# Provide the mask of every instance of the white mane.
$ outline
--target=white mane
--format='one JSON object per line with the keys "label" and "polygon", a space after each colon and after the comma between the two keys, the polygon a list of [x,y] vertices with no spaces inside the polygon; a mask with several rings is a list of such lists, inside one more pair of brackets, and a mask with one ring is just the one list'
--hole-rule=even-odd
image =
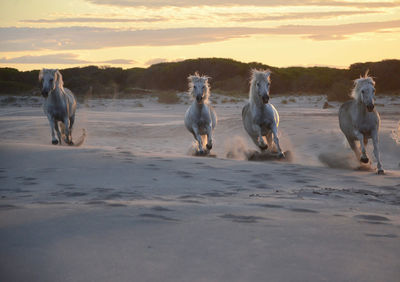
{"label": "white mane", "polygon": [[194,75],[189,75],[188,78],[187,77],[189,84],[188,82],[189,88],[188,93],[192,95],[190,96],[193,97],[194,86],[197,85],[204,85],[206,89],[206,92],[204,98],[204,102],[207,102],[210,94],[210,87],[208,81],[208,80],[210,77],[204,75],[200,76],[198,72],[197,73],[196,71]]}
{"label": "white mane", "polygon": [[367,70],[363,78],[361,75],[359,79],[354,80],[354,87],[351,93],[351,97],[356,100],[359,101],[361,97],[361,91],[363,87],[364,86],[369,84],[373,86],[375,86],[375,82],[372,77],[371,78],[368,74],[368,70]]}
{"label": "white mane", "polygon": [[58,69],[47,69],[43,68],[45,69],[40,70],[39,75],[39,81],[42,81],[44,77],[51,76],[55,77],[54,78],[55,86],[59,88],[63,91],[64,90],[63,85],[63,79],[61,74]]}
{"label": "white mane", "polygon": [[249,99],[251,100],[258,96],[256,90],[257,88],[255,87],[257,82],[265,81],[270,83],[271,82],[270,77],[271,72],[268,68],[268,70],[262,70],[252,69],[251,72],[251,79],[250,84]]}

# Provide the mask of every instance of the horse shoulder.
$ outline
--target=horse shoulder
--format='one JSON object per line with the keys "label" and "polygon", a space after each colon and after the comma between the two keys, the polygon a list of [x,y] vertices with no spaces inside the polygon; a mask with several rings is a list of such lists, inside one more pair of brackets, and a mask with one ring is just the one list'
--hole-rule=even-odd
{"label": "horse shoulder", "polygon": [[279,120],[280,120],[278,111],[277,110],[273,104],[269,104],[271,105],[272,112],[273,110],[274,121],[276,125],[277,128],[279,125]]}
{"label": "horse shoulder", "polygon": [[250,108],[250,104],[248,103],[247,103],[243,106],[242,111],[242,120],[246,120],[245,119],[248,115],[248,113]]}

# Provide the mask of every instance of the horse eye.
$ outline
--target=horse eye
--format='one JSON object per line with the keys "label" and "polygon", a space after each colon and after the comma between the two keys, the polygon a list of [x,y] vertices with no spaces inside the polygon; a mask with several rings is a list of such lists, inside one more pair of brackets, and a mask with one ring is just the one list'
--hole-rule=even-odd
{"label": "horse eye", "polygon": [[194,86],[195,90],[197,87],[195,84]]}
{"label": "horse eye", "polygon": [[255,84],[258,86],[256,87],[259,87],[259,83]]}
{"label": "horse eye", "polygon": [[363,95],[365,91],[363,90],[361,92]]}

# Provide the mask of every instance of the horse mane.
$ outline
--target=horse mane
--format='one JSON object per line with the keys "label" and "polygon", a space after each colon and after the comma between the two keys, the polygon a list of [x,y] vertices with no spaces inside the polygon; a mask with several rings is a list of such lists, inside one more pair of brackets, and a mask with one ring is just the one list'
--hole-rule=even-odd
{"label": "horse mane", "polygon": [[192,93],[194,89],[194,85],[198,83],[204,84],[206,88],[206,94],[204,100],[205,101],[207,101],[209,97],[210,93],[210,86],[208,82],[208,79],[211,77],[204,75],[200,75],[197,71],[193,74],[195,75],[190,75],[187,77],[188,81],[189,89],[188,93],[190,94]]}
{"label": "horse mane", "polygon": [[360,74],[360,78],[354,80],[354,86],[351,92],[351,97],[356,100],[359,101],[361,97],[361,87],[366,84],[370,84],[374,86],[375,86],[375,82],[373,79],[373,77],[369,76],[369,71],[368,69],[362,77]]}
{"label": "horse mane", "polygon": [[58,69],[48,69],[44,68],[39,71],[39,81],[43,81],[42,80],[46,73],[47,74],[52,74],[54,75],[54,79],[57,87],[59,87],[62,91],[64,90],[63,85],[63,79],[61,74]]}
{"label": "horse mane", "polygon": [[251,100],[258,96],[256,96],[256,89],[255,85],[257,81],[265,81],[270,83],[271,81],[270,76],[271,72],[269,69],[265,70],[252,69],[251,72],[250,86],[249,97],[250,101]]}

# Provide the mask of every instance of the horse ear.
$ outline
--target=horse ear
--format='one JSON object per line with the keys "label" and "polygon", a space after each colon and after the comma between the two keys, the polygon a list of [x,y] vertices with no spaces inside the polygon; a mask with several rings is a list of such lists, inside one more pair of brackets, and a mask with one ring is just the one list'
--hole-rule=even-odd
{"label": "horse ear", "polygon": [[58,69],[56,69],[55,72],[55,79],[58,83],[59,86],[63,86],[63,81],[62,76]]}
{"label": "horse ear", "polygon": [[367,69],[364,75],[364,78],[367,78],[369,74],[369,69]]}
{"label": "horse ear", "polygon": [[39,81],[42,81],[43,77],[43,70],[42,68],[39,72],[39,76],[38,77]]}

